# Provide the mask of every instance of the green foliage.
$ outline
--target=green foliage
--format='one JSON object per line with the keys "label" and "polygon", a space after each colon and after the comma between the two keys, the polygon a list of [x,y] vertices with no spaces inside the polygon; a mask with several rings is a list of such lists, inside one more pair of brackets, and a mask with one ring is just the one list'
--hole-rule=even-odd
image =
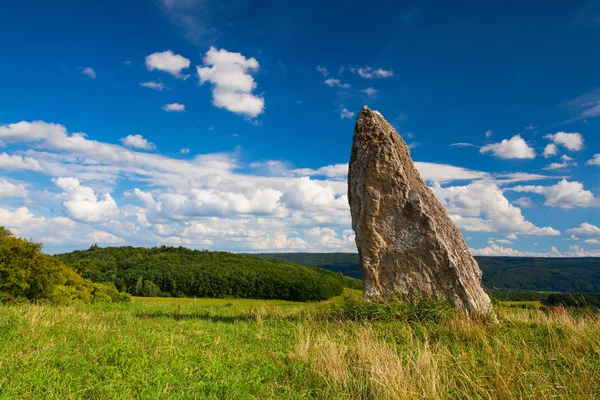
{"label": "green foliage", "polygon": [[[485,287],[502,291],[507,290],[560,292],[600,292],[600,258],[543,258],[521,257],[474,257],[478,262],[483,274],[483,283]],[[305,265],[322,268],[341,273],[357,279],[361,278],[358,254],[348,253],[270,253],[259,256]]]}
{"label": "green foliage", "polygon": [[308,267],[247,255],[219,252],[202,251],[163,246],[151,248],[121,247],[100,248],[94,245],[90,249],[57,255],[56,257],[85,277],[95,282],[112,282],[118,289],[136,296],[152,297],[157,296],[189,297],[277,299],[296,301],[319,301],[341,294],[344,287],[360,288],[360,281],[322,269]]}
{"label": "green foliage", "polygon": [[45,299],[50,296],[56,285],[60,284],[64,267],[60,261],[41,253],[42,245],[15,236],[4,227],[0,227],[0,302],[20,302]]}
{"label": "green foliage", "polygon": [[70,268],[66,267],[59,259],[42,253],[42,245],[17,237],[4,227],[0,227],[0,303],[14,303],[31,301],[40,302],[46,301],[57,304],[63,304],[101,302],[109,298],[111,302],[128,301],[127,295],[121,294],[113,287],[106,285],[97,285],[88,280],[83,278]]}

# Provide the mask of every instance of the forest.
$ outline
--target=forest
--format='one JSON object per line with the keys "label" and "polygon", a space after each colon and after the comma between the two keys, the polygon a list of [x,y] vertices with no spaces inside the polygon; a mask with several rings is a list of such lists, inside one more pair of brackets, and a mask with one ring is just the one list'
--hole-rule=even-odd
{"label": "forest", "polygon": [[[575,292],[600,292],[600,258],[545,258],[523,257],[474,257],[478,262],[483,274],[483,284],[488,290],[509,291]],[[352,277],[360,279],[360,267],[358,261],[358,255],[353,253],[271,253],[259,255],[262,257],[327,269]]]}
{"label": "forest", "polygon": [[115,285],[119,290],[138,296],[237,298],[272,299],[299,301],[316,301],[325,300],[341,294],[344,287],[357,289],[362,287],[360,281],[325,269],[310,267],[248,255],[236,254],[224,252],[192,250],[184,247],[173,247],[163,246],[151,248],[125,247],[113,247],[101,248],[93,245],[88,250],[78,251],[56,255],[57,258],[86,278],[94,282],[108,282]]}

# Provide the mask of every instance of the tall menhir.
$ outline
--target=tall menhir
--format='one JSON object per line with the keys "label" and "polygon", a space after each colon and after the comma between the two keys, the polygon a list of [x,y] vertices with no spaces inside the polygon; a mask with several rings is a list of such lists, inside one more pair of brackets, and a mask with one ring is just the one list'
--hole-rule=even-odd
{"label": "tall menhir", "polygon": [[425,184],[415,167],[410,155],[410,150],[404,141],[380,113],[365,106],[357,118],[353,140],[348,179],[348,196],[359,255],[364,289],[364,300],[396,298],[406,302],[413,302],[425,298],[445,300],[468,314],[493,313],[490,299],[481,285],[481,270],[469,251],[460,231],[432,192]]}

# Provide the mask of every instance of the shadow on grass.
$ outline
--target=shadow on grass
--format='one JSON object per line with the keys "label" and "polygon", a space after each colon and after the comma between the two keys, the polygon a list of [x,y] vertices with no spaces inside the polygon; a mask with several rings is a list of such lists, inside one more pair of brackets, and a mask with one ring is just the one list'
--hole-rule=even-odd
{"label": "shadow on grass", "polygon": [[149,312],[147,313],[141,313],[135,314],[136,317],[142,319],[150,319],[165,318],[179,321],[184,320],[200,320],[212,322],[228,323],[243,322],[251,322],[257,319],[249,315],[235,315],[231,316],[223,315],[213,315],[205,313],[187,313],[165,312]]}
{"label": "shadow on grass", "polygon": [[206,321],[216,323],[228,323],[232,324],[238,322],[250,323],[254,322],[275,320],[280,321],[297,321],[304,317],[301,315],[292,314],[288,315],[280,315],[268,313],[244,313],[233,315],[222,315],[203,312],[193,312],[189,313],[173,312],[154,312],[136,313],[135,316],[141,319],[154,319],[163,318],[172,319],[177,321],[194,320]]}

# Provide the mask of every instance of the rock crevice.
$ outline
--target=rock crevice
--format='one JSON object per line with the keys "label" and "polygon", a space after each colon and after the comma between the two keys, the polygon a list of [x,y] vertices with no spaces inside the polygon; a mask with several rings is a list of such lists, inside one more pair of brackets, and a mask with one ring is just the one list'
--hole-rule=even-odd
{"label": "rock crevice", "polygon": [[348,175],[348,196],[359,255],[363,281],[365,300],[371,300],[394,297],[410,303],[421,298],[443,299],[469,314],[493,312],[490,301],[481,284],[481,271],[477,263],[471,255],[459,229],[447,214],[445,209],[421,178],[412,161],[409,148],[404,141],[380,113],[365,106],[357,118]]}

